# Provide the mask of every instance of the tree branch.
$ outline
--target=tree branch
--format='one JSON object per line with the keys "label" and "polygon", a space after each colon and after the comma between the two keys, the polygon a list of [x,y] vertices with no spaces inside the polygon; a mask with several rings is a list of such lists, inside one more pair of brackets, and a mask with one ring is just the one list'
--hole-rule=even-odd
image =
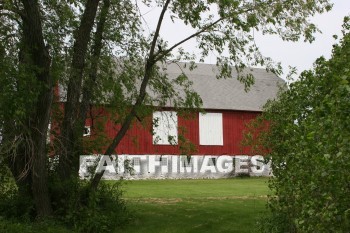
{"label": "tree branch", "polygon": [[152,42],[149,56],[148,61],[153,59],[154,52],[158,37],[159,37],[159,34],[162,22],[163,22],[164,16],[168,6],[171,0],[167,0],[163,7],[163,8],[158,20],[157,26],[154,37]]}
{"label": "tree branch", "polygon": [[82,132],[79,132],[80,126],[79,118],[80,116],[79,111],[80,109],[75,106],[79,106],[79,99],[81,95],[82,84],[84,68],[85,68],[85,61],[88,48],[88,44],[90,40],[90,36],[94,23],[98,7],[100,0],[86,0],[85,9],[82,15],[79,27],[75,30],[73,52],[71,66],[71,70],[67,90],[67,100],[64,107],[64,116],[62,124],[61,134],[63,141],[63,147],[60,155],[59,172],[61,179],[65,180],[70,178],[71,174],[78,170],[78,148],[77,139]]}
{"label": "tree branch", "polygon": [[110,6],[110,0],[104,0],[103,5],[101,9],[99,20],[97,24],[97,28],[94,37],[94,44],[92,45],[92,49],[91,64],[90,71],[88,79],[84,82],[82,94],[83,95],[80,110],[80,117],[82,125],[81,124],[82,130],[86,120],[88,109],[90,105],[91,100],[93,96],[93,86],[96,82],[97,79],[98,65],[103,44],[102,45],[103,37],[103,33],[105,29],[105,25],[107,18]]}
{"label": "tree branch", "polygon": [[[155,55],[156,57],[155,60],[158,61],[160,60],[170,52],[174,49],[180,45],[193,38],[196,37],[202,33],[206,31],[215,25],[223,20],[225,18],[220,18],[212,23],[202,28],[202,29],[191,35],[179,42],[175,44],[171,47],[170,48],[163,51],[162,52],[158,51],[159,52]],[[159,57],[156,56],[158,56],[159,54]]]}
{"label": "tree branch", "polygon": [[[206,31],[220,22],[224,20],[229,17],[222,17],[207,25],[195,33],[191,35],[179,42],[170,47],[170,48],[163,51],[158,51],[155,55],[155,62],[159,61],[170,52],[177,47],[182,44],[193,38],[197,37],[198,36],[204,32],[206,32]],[[255,9],[257,6],[252,7],[254,8],[248,8],[237,12],[237,15],[244,13],[246,13]]]}
{"label": "tree branch", "polygon": [[[126,133],[130,126],[132,121],[136,115],[138,109],[142,104],[146,95],[146,88],[152,72],[153,66],[156,62],[154,58],[154,54],[155,48],[159,34],[160,29],[164,18],[165,13],[171,0],[167,0],[163,7],[162,11],[159,17],[156,30],[153,38],[150,50],[149,56],[147,59],[145,66],[145,72],[140,88],[138,97],[130,112],[125,119],[120,130],[118,132],[104,154],[109,156],[113,154],[116,148]],[[90,188],[93,190],[96,190],[101,179],[104,173],[104,170],[99,173],[96,173],[92,180]]]}

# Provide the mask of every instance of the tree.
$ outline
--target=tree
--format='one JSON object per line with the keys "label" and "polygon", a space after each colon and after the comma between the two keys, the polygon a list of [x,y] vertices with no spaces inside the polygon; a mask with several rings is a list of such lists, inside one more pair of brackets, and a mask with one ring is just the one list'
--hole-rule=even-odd
{"label": "tree", "polygon": [[[217,51],[220,55],[217,60],[217,64],[220,68],[220,78],[230,78],[233,67],[239,71],[248,66],[263,65],[269,70],[279,71],[272,66],[270,59],[262,56],[254,42],[253,30],[260,30],[266,34],[278,34],[285,40],[295,41],[302,37],[311,42],[316,28],[306,17],[331,9],[331,5],[328,0],[308,1],[282,1],[278,0],[258,1],[201,1],[197,0],[163,1],[140,1],[94,0],[61,2],[32,0],[25,1],[5,0],[0,4],[1,18],[1,35],[0,50],[1,58],[0,127],[3,133],[1,152],[10,168],[22,195],[31,197],[35,203],[35,209],[38,216],[45,217],[55,212],[52,200],[54,194],[49,189],[46,136],[52,105],[53,86],[57,81],[67,87],[67,95],[60,127],[60,137],[59,164],[53,174],[59,174],[58,183],[63,185],[58,192],[65,196],[67,190],[65,184],[77,178],[78,157],[83,149],[82,133],[88,106],[99,101],[117,104],[121,111],[117,115],[121,128],[104,153],[108,155],[112,154],[136,117],[141,118],[145,115],[144,111],[156,102],[163,103],[171,98],[177,108],[186,107],[199,107],[201,103],[199,96],[194,93],[185,73],[175,80],[169,80],[163,71],[165,62],[194,61],[195,57],[178,47],[189,40],[196,39],[201,53],[199,57],[201,61],[211,51]],[[175,21],[181,21],[197,32],[172,45],[161,39],[161,29],[165,16]],[[161,9],[156,28],[148,37],[142,33],[142,16],[137,8],[140,4]],[[96,174],[87,193],[96,189],[103,174]],[[242,75],[238,78],[248,85],[253,82],[252,75]],[[183,98],[173,85],[181,86],[187,95]],[[147,94],[147,87],[156,92],[158,100]],[[226,47],[228,51],[228,56],[222,55]],[[179,49],[176,56],[174,50]]]}
{"label": "tree", "polygon": [[[18,55],[18,61],[15,67],[5,67],[5,72],[12,68],[12,73],[18,71],[19,76],[26,76],[16,80],[16,76],[11,78],[15,78],[14,82],[8,83],[13,87],[5,86],[5,88],[11,88],[10,91],[16,91],[21,92],[22,96],[17,97],[24,98],[25,93],[28,89],[28,84],[32,85],[34,102],[28,103],[34,108],[30,109],[26,106],[19,106],[23,108],[12,109],[17,117],[22,120],[16,121],[10,115],[4,119],[3,132],[4,136],[3,140],[15,141],[20,141],[17,147],[14,155],[9,158],[9,163],[13,174],[23,179],[18,180],[21,186],[26,186],[30,185],[31,193],[38,211],[38,215],[45,216],[51,213],[51,206],[48,191],[48,176],[46,166],[47,161],[46,146],[46,137],[52,100],[53,86],[52,76],[50,74],[51,57],[49,53],[49,48],[45,45],[42,26],[39,9],[36,5],[29,1],[23,1],[23,9],[18,12],[17,20],[21,19],[21,38],[16,45],[19,50]],[[4,43],[2,49],[3,60],[5,60],[8,51]],[[10,131],[18,129],[18,134],[13,135]],[[13,25],[9,22],[9,32]],[[7,82],[7,77],[3,77]],[[22,160],[18,162],[15,161]]]}
{"label": "tree", "polygon": [[[274,177],[270,179],[270,187],[274,193],[269,199],[269,208],[273,214],[266,225],[265,232],[350,232],[350,199],[349,172],[350,167],[349,156],[350,149],[349,145],[350,131],[349,124],[350,72],[350,47],[349,18],[345,18],[343,36],[338,45],[334,45],[331,59],[327,60],[321,57],[316,61],[313,69],[302,73],[297,81],[291,84],[288,89],[280,93],[277,99],[268,103],[262,116],[255,124],[254,129],[266,129],[257,134],[249,134],[257,136],[255,147],[268,151],[268,158],[271,159]],[[269,122],[267,128],[265,122]]]}

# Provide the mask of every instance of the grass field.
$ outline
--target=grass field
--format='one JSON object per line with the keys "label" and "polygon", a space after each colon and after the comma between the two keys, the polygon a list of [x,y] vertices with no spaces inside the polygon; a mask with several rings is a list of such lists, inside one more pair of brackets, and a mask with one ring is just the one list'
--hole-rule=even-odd
{"label": "grass field", "polygon": [[[266,195],[268,194],[267,179],[263,178],[238,178],[234,179],[204,180],[154,180],[132,181],[125,181],[123,187],[125,191],[123,196],[127,201],[129,209],[132,213],[132,217],[129,224],[115,232],[136,233],[186,233],[225,232],[236,233],[255,232],[257,225],[256,223],[262,216],[267,214],[266,206]],[[51,223],[41,224],[34,224],[14,223],[0,218],[0,232],[56,233],[57,232],[61,233],[72,232],[61,226],[56,226]]]}
{"label": "grass field", "polygon": [[256,223],[261,217],[267,213],[265,208],[266,202],[266,195],[268,194],[267,179],[259,178],[251,178],[247,179],[231,179],[209,180],[158,180],[128,181],[125,186],[126,191],[124,196],[129,202],[129,208],[133,213],[134,217],[130,224],[124,229],[124,232],[148,232],[152,233],[161,232],[172,232],[176,233],[185,232],[253,232],[256,228]]}

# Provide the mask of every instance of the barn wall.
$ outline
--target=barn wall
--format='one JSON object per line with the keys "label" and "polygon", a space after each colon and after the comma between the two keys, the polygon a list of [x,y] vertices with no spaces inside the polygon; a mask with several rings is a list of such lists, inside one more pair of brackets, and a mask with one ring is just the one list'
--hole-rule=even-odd
{"label": "barn wall", "polygon": [[[207,110],[207,112],[221,112],[223,115],[223,133],[224,141],[222,146],[216,146],[206,145],[208,146],[199,145],[199,117],[197,112],[193,117],[187,120],[179,115],[178,122],[179,135],[181,134],[190,142],[194,145],[195,149],[191,154],[196,155],[239,155],[249,153],[248,149],[242,146],[241,142],[246,123],[257,117],[261,113],[257,112],[231,111],[227,110],[223,111],[219,111]],[[153,145],[153,139],[151,131],[151,117],[143,119],[143,125],[137,120],[129,130],[124,138],[116,150],[116,154],[145,155],[175,155],[184,154],[182,148],[187,148],[185,143],[179,140],[179,145]],[[93,123],[90,118],[87,123],[87,125],[94,124],[92,131],[91,141],[94,141],[94,136],[98,131],[97,123],[103,119],[109,119],[104,117],[109,114],[105,109],[101,108],[95,110]],[[103,134],[107,136],[106,142],[106,146],[117,132],[120,127],[109,120],[104,123],[105,127]],[[101,148],[94,153],[104,153]]]}

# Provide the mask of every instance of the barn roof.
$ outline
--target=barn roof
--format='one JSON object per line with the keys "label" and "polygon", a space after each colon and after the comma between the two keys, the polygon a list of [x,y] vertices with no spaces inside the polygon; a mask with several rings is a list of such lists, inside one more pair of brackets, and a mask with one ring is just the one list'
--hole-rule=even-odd
{"label": "barn roof", "polygon": [[[247,68],[242,72],[246,73],[250,73],[255,77],[255,82],[247,93],[244,89],[244,84],[237,80],[237,74],[234,69],[232,78],[221,79],[217,79],[218,69],[216,65],[210,64],[197,63],[195,69],[191,70],[189,68],[189,63],[183,63],[179,62],[168,64],[164,67],[169,79],[174,79],[183,73],[187,74],[186,75],[193,84],[193,88],[200,96],[203,102],[203,109],[229,110],[252,111],[262,111],[262,108],[267,101],[276,97],[279,87],[285,84],[283,80],[271,72],[267,72],[265,69],[257,68]],[[66,89],[64,85],[59,85],[59,95],[62,102],[66,101]],[[147,93],[157,100],[157,95],[148,88]],[[166,107],[172,107],[172,103],[168,103]],[[140,85],[140,83],[135,83],[136,87]]]}
{"label": "barn roof", "polygon": [[216,65],[210,64],[196,64],[197,68],[193,70],[188,69],[189,65],[184,63],[168,64],[166,73],[171,77],[175,78],[184,72],[189,79],[193,82],[193,89],[199,94],[203,101],[203,108],[206,109],[255,111],[261,111],[264,104],[270,99],[274,99],[276,96],[280,86],[286,84],[283,80],[271,72],[267,72],[265,69],[253,68],[245,69],[244,72],[252,74],[255,78],[255,83],[251,86],[249,91],[245,93],[244,84],[237,80],[237,73],[233,71],[233,78],[217,79],[216,76],[218,72]]}

